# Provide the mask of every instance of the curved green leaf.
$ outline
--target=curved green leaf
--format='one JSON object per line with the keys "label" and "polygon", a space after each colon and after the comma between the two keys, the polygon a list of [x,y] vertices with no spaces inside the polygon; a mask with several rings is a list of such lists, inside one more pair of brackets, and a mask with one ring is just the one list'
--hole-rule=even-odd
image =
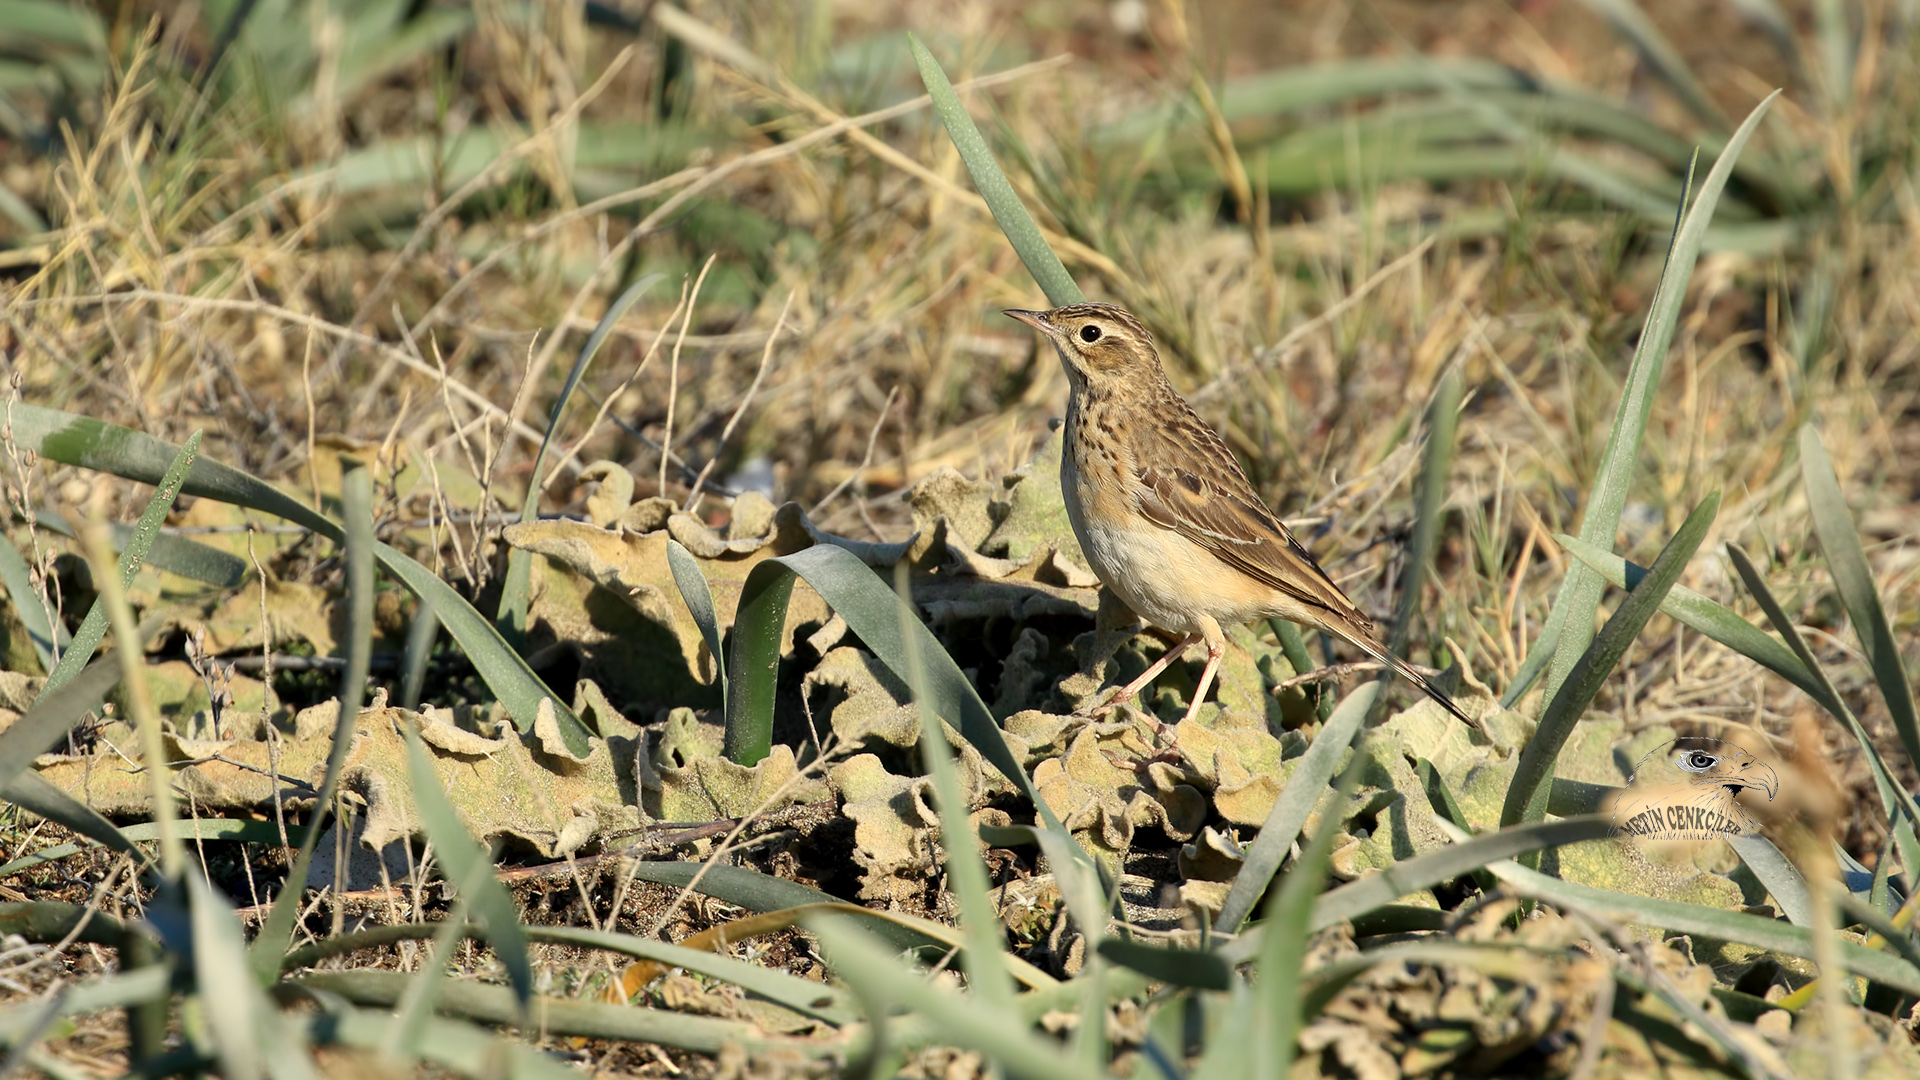
{"label": "curved green leaf", "polygon": [[1543,819],[1546,813],[1553,771],[1558,754],[1607,677],[1666,597],[1710,527],[1721,501],[1717,489],[1702,500],[1659,554],[1648,573],[1613,614],[1551,698],[1531,739],[1521,752],[1503,805],[1501,822],[1504,826]]}
{"label": "curved green leaf", "polygon": [[4,586],[14,611],[27,632],[35,653],[40,662],[42,671],[51,671],[54,664],[54,649],[56,644],[65,647],[64,626],[58,630],[60,640],[56,641],[56,631],[40,596],[33,586],[29,567],[13,543],[0,535],[0,586]]}
{"label": "curved green leaf", "polygon": [[1313,807],[1325,796],[1328,785],[1384,684],[1376,680],[1355,689],[1337,706],[1307,750],[1251,846],[1214,923],[1215,932],[1234,932],[1244,923],[1292,847]]}
{"label": "curved green leaf", "polygon": [[[583,757],[589,750],[589,734],[567,704],[545,686],[520,657],[461,595],[426,567],[384,543],[375,542],[373,551],[386,570],[420,598],[431,602],[443,624],[464,649],[480,675],[523,732],[531,729],[542,701],[550,704],[568,748]],[[12,418],[16,444],[50,459],[146,483],[159,482],[175,452],[169,443],[130,429],[62,411],[23,404],[13,407]],[[340,544],[346,538],[340,525],[257,478],[205,458],[196,461],[181,490],[184,494],[206,497],[272,514],[310,529]]]}
{"label": "curved green leaf", "polygon": [[[537,520],[539,499],[547,454],[569,401],[583,374],[619,321],[644,292],[664,277],[654,272],[635,281],[616,298],[600,319],[572,365],[549,415],[549,421],[533,460],[520,518],[522,523]],[[510,551],[495,623],[503,637],[517,648],[524,644],[530,601],[532,552],[515,546]]]}
{"label": "curved green leaf", "polygon": [[727,749],[730,759],[749,766],[764,757],[770,746],[773,706],[786,608],[796,576],[805,580],[884,664],[905,682],[912,672],[903,638],[911,633],[926,665],[926,684],[934,711],[948,722],[1035,805],[1036,812],[1049,828],[1069,836],[1010,751],[989,709],[952,659],[919,619],[901,619],[893,591],[859,558],[837,545],[819,544],[788,556],[767,559],[754,566],[743,583],[734,630],[733,657],[728,667],[736,684],[727,713]]}
{"label": "curved green leaf", "polygon": [[994,158],[938,61],[911,32],[907,42],[934,107],[965,165],[977,191],[987,203],[999,227],[1053,307],[1084,302],[1086,298],[1044,238]]}
{"label": "curved green leaf", "polygon": [[[178,452],[173,454],[128,543],[118,561],[121,588],[129,586],[140,569],[195,462],[202,434],[196,430]],[[108,609],[101,599],[96,599],[68,647],[49,674],[41,692],[42,696],[50,693],[78,675],[91,659],[108,627]],[[15,408],[16,439],[19,435],[19,413],[25,406]]]}
{"label": "curved green leaf", "polygon": [[[1776,90],[1749,114],[1716,160],[1691,207],[1683,207],[1662,275],[1636,346],[1598,473],[1587,498],[1579,536],[1598,547],[1612,547],[1629,487],[1639,467],[1639,445],[1656,394],[1691,274],[1716,206],[1742,150],[1777,94]],[[1598,610],[1603,584],[1598,574],[1580,563],[1571,567],[1554,601],[1541,640],[1554,639],[1545,695],[1554,699],[1593,639],[1593,618]]]}
{"label": "curved green leaf", "polygon": [[679,541],[669,538],[667,542],[668,564],[677,587],[714,659],[717,680],[721,690],[723,715],[727,715],[726,704],[729,688],[722,637],[709,585],[694,556]]}

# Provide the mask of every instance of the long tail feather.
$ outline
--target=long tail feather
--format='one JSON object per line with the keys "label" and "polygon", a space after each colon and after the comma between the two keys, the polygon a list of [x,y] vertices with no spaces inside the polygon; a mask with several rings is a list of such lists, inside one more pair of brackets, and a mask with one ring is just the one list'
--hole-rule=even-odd
{"label": "long tail feather", "polygon": [[1330,625],[1328,629],[1365,651],[1374,660],[1388,667],[1413,684],[1453,715],[1470,726],[1478,727],[1477,722],[1466,714],[1460,706],[1422,674],[1405,661],[1392,653],[1369,633],[1361,632],[1356,629]]}

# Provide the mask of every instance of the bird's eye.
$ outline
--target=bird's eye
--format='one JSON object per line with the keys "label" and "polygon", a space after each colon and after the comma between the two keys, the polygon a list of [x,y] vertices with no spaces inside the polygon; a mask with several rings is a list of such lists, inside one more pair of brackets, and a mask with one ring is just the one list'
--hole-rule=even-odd
{"label": "bird's eye", "polygon": [[1101,329],[1097,325],[1089,324],[1082,328],[1079,334],[1080,338],[1087,343],[1093,343],[1098,341],[1102,335]]}
{"label": "bird's eye", "polygon": [[1717,764],[1718,759],[1712,755],[1698,751],[1694,751],[1685,755],[1679,763],[1682,768],[1694,771],[1704,771]]}

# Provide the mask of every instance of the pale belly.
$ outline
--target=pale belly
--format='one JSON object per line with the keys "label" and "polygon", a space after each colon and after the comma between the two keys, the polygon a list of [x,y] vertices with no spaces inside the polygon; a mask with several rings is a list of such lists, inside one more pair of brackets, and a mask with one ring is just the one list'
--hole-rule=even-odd
{"label": "pale belly", "polygon": [[[1063,463],[1062,482],[1064,501],[1071,524],[1094,574],[1141,618],[1164,629],[1182,634],[1203,632],[1200,620],[1209,616],[1224,628],[1276,613],[1271,597],[1249,595],[1263,591],[1237,587],[1244,579],[1206,549],[1134,515],[1124,515],[1139,523],[1132,527],[1112,527],[1090,523],[1085,506],[1095,494],[1085,489],[1071,463]],[[1108,492],[1106,498],[1124,497]]]}

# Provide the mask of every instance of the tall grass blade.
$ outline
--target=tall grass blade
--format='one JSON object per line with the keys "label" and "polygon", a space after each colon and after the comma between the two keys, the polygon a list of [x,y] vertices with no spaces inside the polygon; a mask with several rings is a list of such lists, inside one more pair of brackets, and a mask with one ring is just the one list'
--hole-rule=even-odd
{"label": "tall grass blade", "polygon": [[1251,1076],[1256,1077],[1284,1077],[1288,1074],[1296,1052],[1296,1038],[1306,1019],[1303,1015],[1300,982],[1316,900],[1326,880],[1333,841],[1344,821],[1342,812],[1371,761],[1365,751],[1356,751],[1333,791],[1329,807],[1307,845],[1267,905],[1255,982],[1256,1012],[1263,1022],[1255,1024],[1251,1033]]}
{"label": "tall grass blade", "polygon": [[1441,377],[1432,397],[1427,417],[1428,437],[1416,498],[1416,519],[1406,550],[1406,563],[1389,638],[1388,650],[1396,654],[1403,653],[1420,605],[1422,592],[1432,562],[1448,488],[1447,480],[1456,446],[1459,413],[1463,392],[1462,381],[1457,369],[1450,369]]}
{"label": "tall grass blade", "polygon": [[1758,835],[1729,835],[1726,840],[1775,900],[1783,914],[1796,926],[1811,927],[1813,921],[1813,907],[1806,880],[1769,839]]}
{"label": "tall grass blade", "polygon": [[[522,523],[537,520],[539,495],[543,485],[545,460],[568,403],[583,374],[619,321],[639,298],[665,275],[653,273],[636,280],[617,297],[600,319],[573,363],[551,410],[547,427],[534,458],[520,517]],[[517,650],[524,647],[530,601],[532,552],[517,547],[510,550],[495,623],[503,638]]]}
{"label": "tall grass blade", "polygon": [[822,917],[807,924],[821,941],[831,966],[847,983],[878,1002],[901,1005],[937,1023],[940,1041],[980,1052],[1006,1070],[1009,1075],[1034,1080],[1093,1080],[1102,1074],[1064,1052],[1057,1044],[1035,1035],[1017,1012],[989,1004],[973,995],[964,995],[940,988],[901,964],[897,957],[844,917]]}
{"label": "tall grass blade", "polygon": [[310,1060],[298,1045],[289,1044],[281,1036],[278,1012],[254,981],[247,962],[247,948],[240,923],[230,905],[197,873],[187,874],[186,891],[192,928],[194,989],[206,1007],[204,1011],[223,1076],[229,1080],[260,1080],[270,1073],[277,1080],[318,1076]]}
{"label": "tall grass blade", "polygon": [[[1581,907],[1616,921],[1655,927],[1665,931],[1739,943],[1806,959],[1815,959],[1812,932],[1780,920],[1677,901],[1638,896],[1568,882],[1525,868],[1512,861],[1495,861],[1487,868],[1518,893],[1546,902]],[[1842,966],[1848,971],[1884,983],[1907,994],[1920,996],[1920,968],[1903,960],[1844,940],[1837,943]]]}
{"label": "tall grass blade", "polygon": [[[123,589],[131,585],[195,463],[202,433],[197,429],[178,452],[173,454],[128,543],[118,559],[118,586]],[[108,610],[98,598],[74,635],[72,642],[49,674],[41,692],[43,696],[54,691],[73,678],[89,663],[108,626]],[[139,642],[130,640],[127,647],[138,650]]]}
{"label": "tall grass blade", "polygon": [[[546,1036],[598,1038],[638,1044],[653,1043],[707,1055],[719,1054],[730,1043],[751,1053],[803,1059],[828,1056],[845,1045],[841,1040],[770,1037],[752,1022],[694,1015],[683,1012],[543,996],[536,1000],[535,1011],[541,1021],[539,1031]],[[579,1080],[583,1073],[521,1041],[497,1038],[466,1020],[504,1026],[524,1023],[524,1014],[509,989],[463,979],[442,981],[439,1004],[443,1017],[424,1017],[409,1035],[420,1058],[476,1080],[524,1077],[558,1080]],[[412,975],[395,971],[357,970],[307,974],[291,982],[325,1000],[378,1007],[379,1011],[353,1009],[334,1013],[340,1024],[310,1024],[309,1031],[315,1044],[340,1044],[378,1051],[399,1021],[390,1011],[404,995]],[[344,1027],[348,1016],[365,1025],[351,1030]]]}
{"label": "tall grass blade", "polygon": [[[239,585],[244,578],[248,563],[227,552],[171,533],[161,532],[154,536],[144,562],[156,568],[182,577],[225,588]],[[42,509],[38,516],[40,523],[51,531],[77,539],[79,533],[58,513]],[[109,523],[110,541],[116,551],[125,552],[135,531],[118,523]]]}
{"label": "tall grass blade", "polygon": [[1845,702],[1745,552],[1730,542],[1726,548],[1737,573],[1816,685],[1808,694],[1848,729],[1867,761],[1895,842],[1899,845],[1902,861],[1908,868],[1920,867],[1920,840],[1913,831],[1920,819],[1920,807],[1904,786],[1897,781],[1862,724]]}
{"label": "tall grass blade", "polygon": [[1215,932],[1230,933],[1237,931],[1253,910],[1292,847],[1313,807],[1324,797],[1342,759],[1384,686],[1376,680],[1355,689],[1339,704],[1307,750],[1248,851],[1213,925]]}
{"label": "tall grass blade", "polygon": [[48,751],[73,725],[100,707],[107,694],[122,678],[122,669],[118,658],[108,657],[90,664],[78,675],[51,693],[42,694],[27,711],[0,732],[0,789],[29,767],[37,755]]}
{"label": "tall grass blade", "polygon": [[290,938],[304,897],[310,865],[320,835],[330,819],[338,820],[334,812],[340,775],[353,743],[353,732],[364,697],[370,663],[374,605],[374,536],[371,475],[362,461],[343,459],[341,500],[345,522],[346,572],[348,592],[348,662],[342,677],[337,713],[325,773],[308,823],[289,872],[251,948],[254,972],[264,986],[271,983]]}
{"label": "tall grass blade", "polygon": [[400,703],[402,708],[416,711],[422,699],[440,624],[430,603],[423,599],[418,602],[413,618],[410,622],[402,657]]}
{"label": "tall grass blade", "polygon": [[694,556],[676,540],[668,539],[667,544],[669,568],[679,591],[691,614],[714,661],[717,681],[722,693],[722,713],[726,716],[726,703],[729,690],[722,636],[709,585]]}
{"label": "tall grass blade", "polygon": [[[1611,833],[1611,818],[1597,815],[1514,826],[1470,838],[1462,838],[1456,843],[1398,863],[1385,870],[1343,885],[1320,896],[1307,926],[1312,933],[1390,905],[1399,898],[1446,881],[1465,876],[1492,863],[1521,854],[1603,838]],[[1265,927],[1255,926],[1218,950],[1220,956],[1231,963],[1243,963],[1258,955]]]}
{"label": "tall grass blade", "polygon": [[1557,756],[1600,688],[1639,633],[1657,611],[1712,524],[1720,503],[1720,492],[1714,491],[1699,503],[1661,552],[1648,572],[1607,621],[1600,634],[1584,652],[1550,700],[1533,735],[1520,754],[1502,809],[1502,826],[1544,819]]}
{"label": "tall grass blade", "polygon": [[514,899],[491,872],[492,854],[475,841],[461,822],[432,767],[415,726],[405,725],[408,774],[416,809],[427,834],[437,850],[448,879],[458,883],[471,910],[482,920],[486,936],[505,972],[516,1001],[524,1008],[532,997],[532,974],[525,936]]}
{"label": "tall grass blade", "polygon": [[991,713],[963,673],[919,619],[900,620],[893,591],[854,554],[835,545],[820,544],[788,556],[766,559],[755,566],[742,585],[728,668],[736,685],[729,699],[726,742],[730,759],[749,765],[763,758],[771,744],[772,712],[786,608],[796,577],[804,579],[893,673],[904,681],[910,671],[902,637],[913,634],[925,661],[928,699],[937,714],[948,721],[1033,804],[1046,827],[1070,837],[1013,755]]}
{"label": "tall grass blade", "polygon": [[1912,687],[1878,592],[1830,458],[1816,428],[1810,423],[1800,429],[1801,470],[1816,534],[1837,589],[1909,759],[1920,767],[1920,720]]}
{"label": "tall grass blade", "polygon": [[1013,1001],[1014,989],[1002,958],[1007,944],[989,893],[987,869],[978,852],[976,835],[967,815],[967,805],[942,722],[932,706],[933,696],[920,637],[905,629],[909,623],[918,624],[909,596],[908,564],[900,562],[896,570],[898,639],[907,664],[907,683],[913,695],[921,724],[920,750],[934,788],[950,885],[959,904],[962,931],[969,944],[965,964],[973,996],[995,1009],[1006,1009]]}
{"label": "tall grass blade", "polygon": [[32,584],[31,571],[13,543],[0,535],[0,586],[4,586],[14,611],[26,630],[43,672],[51,672],[55,662],[55,651],[67,643],[63,626],[56,631],[46,607]]}
{"label": "tall grass blade", "polygon": [[[80,802],[30,769],[17,774],[0,786],[0,798],[60,825],[116,851],[129,855],[142,865],[151,863],[146,854],[96,811]],[[161,835],[156,827],[154,839]]]}
{"label": "tall grass blade", "polygon": [[908,34],[908,45],[936,110],[982,198],[986,201],[999,226],[1048,300],[1055,307],[1085,302],[1084,295],[1048,244],[994,158],[938,61],[914,35]]}
{"label": "tall grass blade", "polygon": [[[1825,705],[1821,681],[1785,646],[1722,605],[1682,585],[1674,585],[1661,607],[1661,613],[1764,666]],[[1605,581],[1616,588],[1632,590],[1645,576],[1648,569],[1578,538],[1556,533],[1554,539],[1583,563],[1599,572]]]}
{"label": "tall grass blade", "polygon": [[[531,729],[542,701],[551,706],[568,749],[583,756],[589,751],[589,733],[565,702],[546,687],[521,658],[462,596],[419,562],[378,541],[373,551],[385,569],[417,596],[432,603],[439,618],[467,654],[474,667],[523,732]],[[53,409],[21,404],[12,409],[15,444],[52,460],[147,483],[159,482],[176,451],[169,444],[128,428]],[[345,541],[340,525],[259,479],[211,460],[197,460],[180,491],[272,514],[305,527],[337,543]]]}
{"label": "tall grass blade", "polygon": [[[1588,498],[1579,536],[1599,548],[1612,549],[1628,489],[1639,466],[1639,446],[1659,384],[1690,277],[1713,213],[1739,155],[1778,91],[1764,99],[1737,129],[1714,164],[1690,208],[1684,205],[1659,283],[1631,361],[1626,382],[1601,463]],[[1597,573],[1582,564],[1572,565],[1552,606],[1542,640],[1552,634],[1554,643],[1545,691],[1549,700],[1555,697],[1592,640],[1592,625],[1604,585]]]}

